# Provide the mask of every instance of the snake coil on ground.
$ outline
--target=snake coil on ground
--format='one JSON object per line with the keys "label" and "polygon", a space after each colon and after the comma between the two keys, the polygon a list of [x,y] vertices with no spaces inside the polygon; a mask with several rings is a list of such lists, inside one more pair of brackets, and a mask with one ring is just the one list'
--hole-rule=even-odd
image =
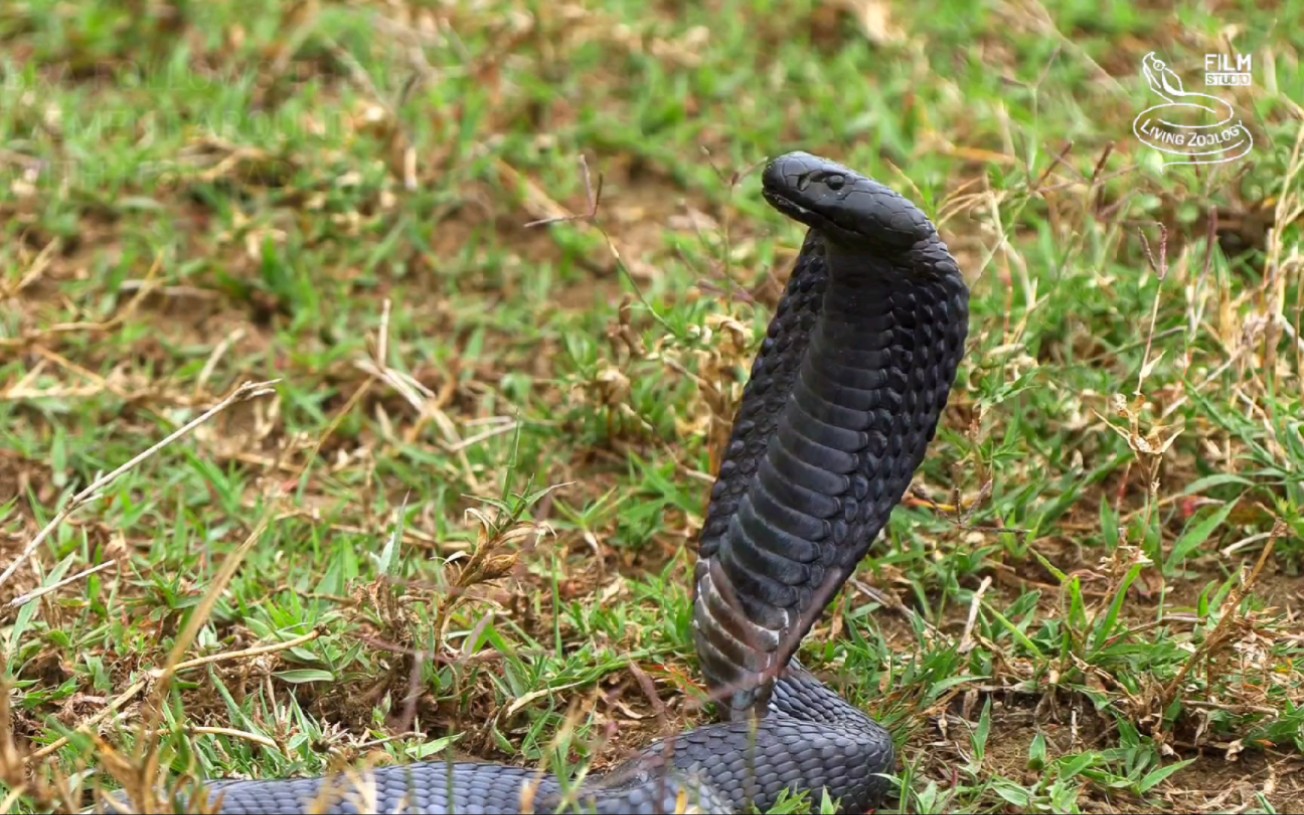
{"label": "snake coil on ground", "polygon": [[810,229],[756,360],[711,495],[695,573],[694,614],[696,646],[708,687],[731,718],[657,742],[612,771],[565,792],[556,778],[523,768],[481,763],[426,763],[382,768],[333,779],[221,781],[208,785],[223,812],[545,812],[564,805],[583,812],[670,812],[688,805],[713,812],[772,807],[784,790],[826,791],[847,811],[862,811],[883,797],[896,758],[891,737],[883,728],[803,669],[792,657],[800,642],[881,531],[926,453],[962,357],[968,325],[968,291],[956,263],[922,211],[894,191],[833,162],[800,152],[774,159],[763,172],[763,193],[772,206]]}

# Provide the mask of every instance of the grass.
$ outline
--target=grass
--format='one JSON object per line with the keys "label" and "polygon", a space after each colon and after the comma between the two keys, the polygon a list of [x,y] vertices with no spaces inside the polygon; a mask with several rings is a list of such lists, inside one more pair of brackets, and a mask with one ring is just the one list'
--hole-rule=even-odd
{"label": "grass", "polygon": [[[131,3],[27,1],[0,10],[0,212],[0,561],[9,565],[62,510],[70,512],[0,586],[0,644],[8,709],[0,753],[4,808],[18,812],[87,807],[98,788],[177,789],[194,777],[311,775],[339,765],[461,755],[573,772],[608,767],[657,737],[706,721],[691,641],[688,581],[710,479],[749,365],[802,233],[761,201],[754,166],[788,148],[830,155],[904,192],[936,219],[974,291],[970,347],[936,443],[885,537],[801,651],[805,662],[892,728],[901,749],[899,811],[1298,811],[1304,807],[1304,482],[1302,292],[1300,3],[1214,3],[1173,11],[1155,4],[930,1],[914,13],[870,2],[548,3]],[[1253,153],[1232,165],[1168,168],[1131,134],[1132,118],[1155,101],[1139,76],[1141,56],[1156,50],[1196,89],[1204,54],[1228,49],[1254,55],[1252,86],[1224,92],[1256,135]],[[267,393],[229,405],[83,501],[74,496],[250,382],[275,380]],[[524,226],[589,210],[581,155],[603,191],[595,218]]]}

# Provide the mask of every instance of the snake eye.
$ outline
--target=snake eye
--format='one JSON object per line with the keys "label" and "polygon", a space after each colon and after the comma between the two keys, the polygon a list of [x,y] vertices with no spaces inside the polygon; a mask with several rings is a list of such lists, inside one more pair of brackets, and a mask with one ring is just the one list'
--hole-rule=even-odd
{"label": "snake eye", "polygon": [[831,191],[838,191],[842,189],[845,183],[845,177],[840,174],[833,174],[824,179],[825,184]]}

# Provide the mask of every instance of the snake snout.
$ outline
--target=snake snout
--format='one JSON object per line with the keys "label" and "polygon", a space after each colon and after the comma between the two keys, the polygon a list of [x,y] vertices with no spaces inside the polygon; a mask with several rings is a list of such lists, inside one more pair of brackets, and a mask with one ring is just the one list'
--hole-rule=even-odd
{"label": "snake snout", "polygon": [[763,188],[772,193],[807,193],[813,184],[818,184],[829,190],[840,191],[849,184],[850,171],[834,163],[803,152],[792,152],[773,159],[766,167],[762,175]]}

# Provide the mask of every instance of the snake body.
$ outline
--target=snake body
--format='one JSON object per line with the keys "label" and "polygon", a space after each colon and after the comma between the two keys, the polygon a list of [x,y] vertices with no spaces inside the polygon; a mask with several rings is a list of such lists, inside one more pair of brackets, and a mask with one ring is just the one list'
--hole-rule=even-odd
{"label": "snake body", "polygon": [[801,640],[870,547],[907,487],[933,436],[963,352],[968,323],[968,291],[955,261],[922,211],[894,191],[833,162],[800,152],[773,160],[762,173],[763,194],[772,206],[810,229],[753,367],[711,495],[695,573],[694,620],[696,645],[708,688],[730,719],[658,741],[617,768],[566,791],[555,777],[522,768],[482,763],[418,763],[323,779],[220,781],[207,786],[222,812],[546,812],[562,807],[601,812],[736,811],[771,808],[784,790],[826,792],[846,811],[865,811],[886,793],[896,756],[890,733],[808,673],[793,657]]}

